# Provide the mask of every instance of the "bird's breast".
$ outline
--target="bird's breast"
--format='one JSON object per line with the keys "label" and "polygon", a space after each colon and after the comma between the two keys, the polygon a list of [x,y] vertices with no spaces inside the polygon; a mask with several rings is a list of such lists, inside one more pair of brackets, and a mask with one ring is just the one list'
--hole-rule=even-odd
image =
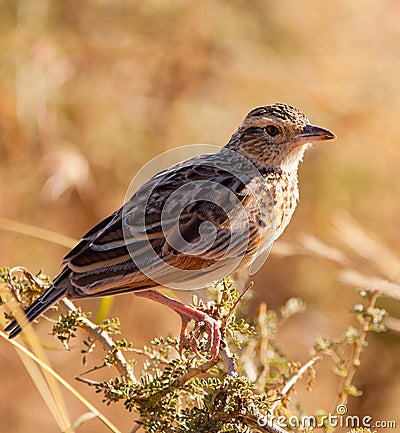
{"label": "bird's breast", "polygon": [[281,171],[283,172],[276,172],[268,175],[266,179],[267,187],[273,201],[273,214],[272,219],[274,222],[275,230],[275,234],[274,238],[277,239],[283,232],[289,223],[296,208],[299,197],[297,178],[297,174]]}

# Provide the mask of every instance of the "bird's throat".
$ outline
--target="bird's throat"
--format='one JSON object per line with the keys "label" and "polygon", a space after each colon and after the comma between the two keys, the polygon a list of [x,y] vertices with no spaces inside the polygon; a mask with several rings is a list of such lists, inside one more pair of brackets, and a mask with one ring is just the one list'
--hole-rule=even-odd
{"label": "bird's throat", "polygon": [[291,149],[289,150],[291,151],[286,154],[281,162],[281,167],[283,171],[291,173],[297,172],[299,163],[303,160],[304,152],[312,145],[309,143],[307,143]]}

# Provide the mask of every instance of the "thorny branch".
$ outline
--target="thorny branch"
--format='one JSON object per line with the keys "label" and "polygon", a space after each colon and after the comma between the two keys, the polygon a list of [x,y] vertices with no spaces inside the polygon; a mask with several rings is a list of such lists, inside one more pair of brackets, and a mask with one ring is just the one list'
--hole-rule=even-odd
{"label": "thorny branch", "polygon": [[[243,376],[238,376],[236,364],[236,356],[232,354],[226,340],[225,330],[235,331],[242,328],[229,328],[231,320],[237,327],[239,322],[235,322],[234,311],[250,286],[240,295],[231,297],[230,288],[224,280],[222,296],[215,306],[210,305],[211,314],[217,314],[222,320],[222,338],[220,344],[220,352],[217,359],[207,361],[180,372],[181,376],[175,377],[173,383],[180,387],[191,380],[200,378],[219,363],[223,365],[219,370],[225,378],[229,377],[236,382],[224,382],[225,379],[214,378],[212,373],[206,376],[225,387],[220,389],[229,390],[232,383],[243,385]],[[125,358],[117,343],[110,337],[109,333],[89,320],[85,315],[80,315],[78,326],[88,333],[92,339],[99,343],[107,353],[111,353],[120,376],[130,383],[138,387],[139,392],[150,390],[154,382],[141,384],[142,379],[146,380],[146,374],[138,382],[133,372],[132,366]],[[348,393],[360,362],[361,353],[365,344],[366,337],[374,321],[369,319],[369,311],[374,309],[379,294],[377,290],[369,292],[368,304],[363,311],[368,312],[363,318],[357,339],[354,341],[352,355],[347,365],[349,370],[343,380],[336,407],[347,402]],[[256,383],[261,386],[269,372],[268,346],[268,320],[266,306],[262,305],[259,312],[257,325],[261,342],[258,352],[260,370]],[[263,418],[252,410],[251,412],[239,407],[235,413],[236,421],[247,426],[255,431],[273,433],[288,433],[283,429],[268,418]],[[316,355],[300,368],[282,387],[277,399],[268,408],[268,412],[275,412],[281,400],[296,384],[308,369],[322,358]],[[135,433],[142,428],[146,428],[149,421],[152,426],[164,421],[164,412],[159,416],[157,412],[141,412],[142,417],[137,420],[130,433]],[[19,267],[11,270],[6,281],[10,287],[14,289],[13,272],[22,272],[31,284],[43,288],[43,282],[24,269]],[[80,313],[71,301],[63,299],[60,305],[69,313]],[[212,392],[220,392],[218,387],[214,388],[212,381],[204,385],[212,398]],[[102,383],[79,378],[78,379],[101,390]],[[163,429],[166,433],[174,430],[168,422]],[[19,296],[19,289],[17,285],[14,295]],[[113,399],[107,396],[110,401],[117,401],[120,397]],[[243,393],[243,398],[246,403],[247,396]],[[117,391],[119,382],[115,381]],[[157,392],[157,380],[154,388]],[[245,404],[244,408],[253,406]],[[247,386],[244,381],[244,391]]]}
{"label": "thorny branch", "polygon": [[[94,339],[99,342],[105,351],[113,353],[116,362],[115,366],[121,376],[127,378],[136,384],[136,378],[133,372],[132,366],[127,362],[122,352],[116,348],[115,343],[106,331],[102,330],[86,317],[80,317],[79,327],[85,331]],[[63,298],[60,303],[67,312],[77,312],[75,305],[70,300]]]}
{"label": "thorny branch", "polygon": [[300,380],[304,373],[316,363],[320,361],[323,358],[320,356],[315,356],[311,359],[301,367],[298,371],[285,385],[280,392],[280,399],[276,400],[271,406],[270,410],[273,412],[281,401],[282,397],[284,397],[296,383]]}

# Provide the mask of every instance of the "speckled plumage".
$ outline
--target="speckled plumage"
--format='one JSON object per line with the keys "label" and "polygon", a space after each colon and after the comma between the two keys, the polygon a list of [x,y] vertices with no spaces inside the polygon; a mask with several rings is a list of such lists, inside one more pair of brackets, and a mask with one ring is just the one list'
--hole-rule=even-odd
{"label": "speckled plumage", "polygon": [[[123,206],[84,235],[80,242],[63,260],[64,268],[48,290],[25,311],[28,320],[32,321],[63,296],[74,298],[112,295],[131,291],[172,306],[165,296],[149,289],[160,287],[159,278],[167,285],[174,281],[190,279],[190,272],[183,275],[181,271],[202,271],[207,275],[207,270],[240,257],[240,266],[248,266],[256,256],[259,249],[280,236],[291,219],[298,200],[297,169],[309,142],[333,139],[334,135],[327,130],[310,125],[306,116],[296,108],[283,104],[275,104],[251,110],[239,128],[219,153],[201,156],[187,160],[161,172],[146,183]],[[179,217],[179,231],[189,248],[178,252],[166,239],[167,235],[175,236],[172,221],[161,221],[161,213],[170,196],[182,186],[199,185],[176,197],[174,202],[182,211]],[[215,325],[203,315],[186,306],[178,307],[175,300],[172,307],[187,322],[188,318],[205,321],[215,339],[219,336]],[[211,222],[215,229],[216,237],[212,245],[207,246],[199,253],[193,254],[189,246],[198,243],[199,250],[209,237],[200,235],[200,225],[205,222]],[[157,275],[159,258],[174,269],[162,275]],[[14,321],[7,329],[12,337],[19,333],[20,326]],[[230,242],[234,245],[229,257],[224,257]],[[145,214],[145,227],[140,227],[139,220],[141,214]],[[245,166],[249,163],[256,168],[256,173]],[[245,209],[247,220],[243,218],[239,208]],[[129,237],[124,230],[125,226],[129,227]],[[150,255],[149,247],[155,252],[155,256]],[[154,278],[147,276],[150,269]],[[216,351],[215,340],[211,348]],[[232,220],[236,224],[233,231]]]}

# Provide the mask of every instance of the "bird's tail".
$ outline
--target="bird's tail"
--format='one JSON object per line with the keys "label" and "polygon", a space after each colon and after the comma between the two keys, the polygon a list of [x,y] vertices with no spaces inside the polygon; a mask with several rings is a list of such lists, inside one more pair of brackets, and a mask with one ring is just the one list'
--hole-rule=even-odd
{"label": "bird's tail", "polygon": [[70,286],[69,275],[70,269],[65,268],[54,280],[51,286],[32,304],[24,311],[25,316],[23,320],[19,322],[19,323],[15,320],[5,328],[5,332],[9,332],[8,337],[11,339],[18,335],[21,331],[23,326],[34,320],[47,310],[51,306],[66,294]]}

